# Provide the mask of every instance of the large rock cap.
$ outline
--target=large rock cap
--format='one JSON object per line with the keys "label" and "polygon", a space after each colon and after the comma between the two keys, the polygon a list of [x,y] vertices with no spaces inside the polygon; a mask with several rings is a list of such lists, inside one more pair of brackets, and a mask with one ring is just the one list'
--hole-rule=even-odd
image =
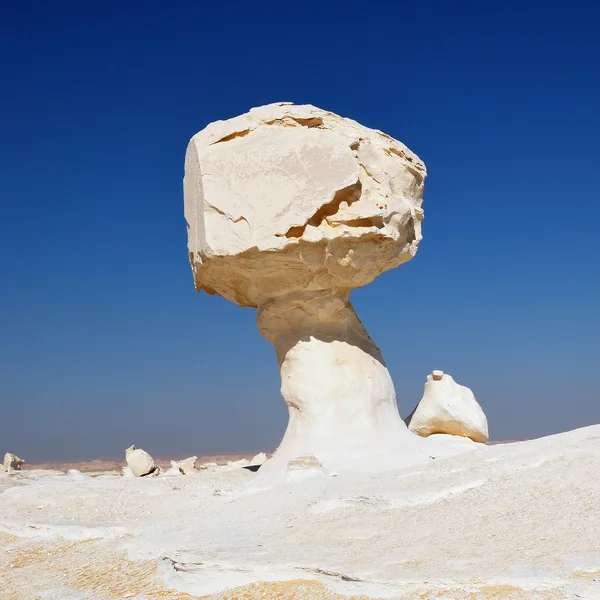
{"label": "large rock cap", "polygon": [[382,133],[313,106],[279,103],[253,109],[248,113],[229,120],[212,123],[192,138],[186,153],[184,185],[185,213],[188,226],[188,248],[197,289],[219,294],[243,306],[258,306],[265,301],[296,289],[311,290],[358,287],[367,284],[381,273],[413,258],[421,237],[423,183],[426,173],[423,162],[401,143]]}

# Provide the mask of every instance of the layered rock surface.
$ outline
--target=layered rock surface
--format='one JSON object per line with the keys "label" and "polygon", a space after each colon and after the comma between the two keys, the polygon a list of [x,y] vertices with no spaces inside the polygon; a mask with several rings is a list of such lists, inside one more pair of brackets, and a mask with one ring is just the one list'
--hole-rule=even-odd
{"label": "layered rock surface", "polygon": [[358,287],[368,283],[381,273],[412,258],[421,239],[422,199],[425,168],[421,160],[401,143],[382,133],[313,106],[281,103],[253,109],[245,115],[211,124],[191,139],[186,155],[184,190],[189,252],[197,289],[219,294],[243,306],[257,306],[293,290],[311,291]]}

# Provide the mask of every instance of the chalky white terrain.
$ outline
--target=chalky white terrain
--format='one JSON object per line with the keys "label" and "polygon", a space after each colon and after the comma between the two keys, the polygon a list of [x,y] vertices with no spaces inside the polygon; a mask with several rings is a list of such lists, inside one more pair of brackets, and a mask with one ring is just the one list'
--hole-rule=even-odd
{"label": "chalky white terrain", "polygon": [[205,469],[183,476],[124,477],[117,473],[91,473],[89,478],[54,472],[19,471],[0,475],[0,599],[5,600],[259,600],[340,600],[376,598],[399,600],[595,600],[600,599],[600,425],[531,441],[490,446],[477,444],[472,452],[388,472],[297,477],[302,471],[293,471],[268,487],[261,486],[258,473],[242,468]]}

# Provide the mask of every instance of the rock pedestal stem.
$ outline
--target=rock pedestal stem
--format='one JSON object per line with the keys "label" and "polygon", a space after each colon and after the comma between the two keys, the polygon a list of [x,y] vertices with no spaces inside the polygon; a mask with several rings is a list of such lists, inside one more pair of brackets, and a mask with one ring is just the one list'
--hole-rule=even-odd
{"label": "rock pedestal stem", "polygon": [[412,438],[398,412],[394,385],[379,349],[368,334],[349,300],[349,289],[323,292],[306,292],[280,297],[260,307],[257,320],[259,332],[275,346],[281,374],[281,392],[289,410],[289,423],[283,439],[274,456],[265,467],[280,468],[296,456],[315,455],[328,469],[339,470],[351,465],[355,470],[372,469],[374,465],[398,460],[397,448],[402,439]]}

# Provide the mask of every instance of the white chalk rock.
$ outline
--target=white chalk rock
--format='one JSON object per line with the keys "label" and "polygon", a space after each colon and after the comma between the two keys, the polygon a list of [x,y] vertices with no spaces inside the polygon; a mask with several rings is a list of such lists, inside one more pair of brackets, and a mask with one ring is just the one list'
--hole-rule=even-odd
{"label": "white chalk rock", "polygon": [[126,461],[128,466],[136,477],[140,477],[155,473],[158,470],[151,456],[147,452],[142,449],[137,449],[133,445],[126,450]]}
{"label": "white chalk rock", "polygon": [[196,465],[197,456],[193,456],[177,462],[178,467],[183,474],[192,474],[197,472]]}
{"label": "white chalk rock", "polygon": [[14,454],[10,453],[6,453],[4,457],[3,467],[5,472],[9,472],[12,470],[17,470],[15,471],[21,470],[21,466],[25,461]]}
{"label": "white chalk rock", "polygon": [[371,339],[349,301],[350,290],[368,284],[383,272],[411,260],[421,239],[422,199],[426,171],[423,162],[400,142],[383,133],[314,106],[279,103],[256,108],[239,117],[210,124],[191,139],[186,152],[184,186],[185,214],[188,226],[188,251],[197,290],[219,295],[242,306],[258,308],[257,322],[260,333],[275,346],[282,379],[281,391],[291,416],[285,436],[276,452],[259,471],[285,473],[288,460],[304,455],[317,455],[325,467],[336,471],[385,469],[403,466],[421,452],[398,413],[394,386],[379,349]]}
{"label": "white chalk rock", "polygon": [[250,461],[249,464],[251,466],[260,466],[265,463],[267,459],[267,455],[263,452],[261,452],[253,457]]}
{"label": "white chalk rock", "polygon": [[433,434],[447,434],[469,438],[476,442],[484,442],[488,440],[488,428],[487,419],[481,407],[470,389],[455,382],[451,376],[440,371],[435,371],[427,377],[423,396],[411,415],[406,420],[409,429],[420,436],[426,437]]}
{"label": "white chalk rock", "polygon": [[227,468],[231,469],[242,468],[250,465],[249,460],[244,458],[236,461],[228,461],[227,466]]}
{"label": "white chalk rock", "polygon": [[209,463],[204,463],[198,466],[197,469],[200,470],[206,470],[213,471],[217,469],[218,468],[218,464],[213,462]]}
{"label": "white chalk rock", "polygon": [[170,462],[171,466],[168,470],[163,473],[162,474],[162,475],[167,476],[179,476],[183,475],[183,473],[179,466],[179,462],[171,460]]}
{"label": "white chalk rock", "polygon": [[90,479],[90,476],[78,470],[72,469],[71,469],[67,471],[67,477],[72,480],[75,481],[85,481]]}

